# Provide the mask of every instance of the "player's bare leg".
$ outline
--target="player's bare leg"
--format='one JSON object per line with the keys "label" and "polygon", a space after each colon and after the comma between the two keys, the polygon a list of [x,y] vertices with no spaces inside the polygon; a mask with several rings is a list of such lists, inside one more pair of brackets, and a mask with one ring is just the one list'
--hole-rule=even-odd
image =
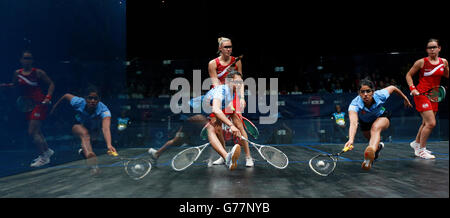
{"label": "player's bare leg", "polygon": [[[219,139],[220,135],[222,135],[222,133],[221,122],[216,121],[215,123],[220,123],[220,125],[215,125],[215,124],[207,126],[208,139],[214,150],[224,159],[226,158],[227,153],[224,146]],[[217,127],[219,128],[215,128],[215,126]]]}
{"label": "player's bare leg", "polygon": [[72,128],[72,130],[73,134],[79,137],[81,141],[81,144],[84,156],[85,156],[87,165],[92,168],[92,173],[97,175],[98,171],[97,164],[97,159],[96,155],[93,151],[91,143],[91,137],[88,130],[83,126],[79,124],[75,124]]}
{"label": "player's bare leg", "polygon": [[419,141],[415,142],[420,144],[420,145],[419,149],[415,150],[415,155],[425,159],[433,159],[436,157],[435,156],[431,154],[431,152],[426,149],[427,141],[432,132],[436,125],[436,117],[435,119],[436,112],[429,110],[430,111],[425,111],[420,113],[422,117],[423,123],[421,127],[419,136]]}
{"label": "player's bare leg", "polygon": [[[239,140],[239,144],[244,148],[244,151],[246,155],[246,166],[249,167],[253,167],[254,165],[253,160],[250,153],[249,144],[247,141],[243,140]],[[248,135],[244,128],[241,118],[235,113],[234,112],[231,116],[233,124],[240,130],[242,136],[243,136],[247,139],[248,139]]]}
{"label": "player's bare leg", "polygon": [[370,137],[369,142],[369,144],[365,150],[364,155],[364,161],[362,164],[362,168],[365,170],[370,170],[374,160],[375,160],[377,155],[376,152],[382,148],[379,148],[381,139],[381,132],[385,130],[389,127],[390,123],[388,119],[384,117],[380,117],[373,123],[370,131],[370,135],[368,134],[369,130],[364,133],[365,137],[369,136]]}
{"label": "player's bare leg", "polygon": [[28,134],[32,139],[34,144],[36,145],[39,150],[40,154],[44,154],[44,152],[48,150],[48,145],[41,131],[41,121],[39,120],[30,120],[29,123],[28,130]]}
{"label": "player's bare leg", "polygon": [[[215,117],[211,117],[210,124],[209,126],[212,126],[220,143],[226,151],[226,145],[224,136],[224,132],[222,126],[222,122],[218,122],[217,118]],[[220,158],[218,159],[211,164],[217,165],[220,165],[225,163],[225,159],[224,158]]]}
{"label": "player's bare leg", "polygon": [[39,167],[49,163],[50,161],[50,157],[52,156],[54,152],[53,150],[49,149],[48,145],[41,131],[41,121],[39,120],[31,120],[29,121],[28,130],[28,134],[32,139],[33,143],[37,146],[38,149],[40,154],[38,158],[34,159],[30,166],[33,167]]}

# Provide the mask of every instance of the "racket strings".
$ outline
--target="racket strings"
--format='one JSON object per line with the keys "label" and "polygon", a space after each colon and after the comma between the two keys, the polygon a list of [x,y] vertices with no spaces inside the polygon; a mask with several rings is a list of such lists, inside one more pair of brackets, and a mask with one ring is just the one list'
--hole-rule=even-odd
{"label": "racket strings", "polygon": [[19,97],[16,102],[18,109],[23,112],[29,112],[33,109],[35,105],[32,99],[27,97],[22,97],[24,96],[20,97]]}
{"label": "racket strings", "polygon": [[424,94],[430,99],[430,101],[434,102],[438,102],[442,101],[445,97],[445,88],[441,87],[435,87]]}
{"label": "racket strings", "polygon": [[256,139],[258,138],[259,134],[259,132],[255,125],[248,120],[244,117],[242,117],[243,122],[244,126],[244,127],[249,135],[250,135]]}
{"label": "racket strings", "polygon": [[287,166],[288,164],[288,160],[285,154],[279,150],[273,147],[267,146],[265,146],[260,149],[261,153],[266,160],[267,161],[273,165],[279,168],[283,168]]}
{"label": "racket strings", "polygon": [[328,155],[320,155],[311,159],[309,164],[312,169],[320,175],[327,175],[334,171],[334,169],[336,165],[336,161],[332,156]]}
{"label": "racket strings", "polygon": [[151,169],[151,165],[149,162],[142,159],[136,159],[132,160],[129,160],[129,161],[125,163],[125,170],[128,175],[135,180],[140,179],[144,177],[149,173]]}
{"label": "racket strings", "polygon": [[445,98],[446,93],[445,88],[441,87],[440,86],[438,93],[438,97],[439,95],[438,100],[441,101]]}
{"label": "racket strings", "polygon": [[173,167],[178,170],[181,170],[185,168],[191,164],[196,158],[200,151],[196,148],[191,148],[187,149],[178,154],[173,160]]}
{"label": "racket strings", "polygon": [[437,89],[433,89],[429,94],[429,98],[430,97],[432,101],[436,102],[439,101],[440,93],[441,92]]}

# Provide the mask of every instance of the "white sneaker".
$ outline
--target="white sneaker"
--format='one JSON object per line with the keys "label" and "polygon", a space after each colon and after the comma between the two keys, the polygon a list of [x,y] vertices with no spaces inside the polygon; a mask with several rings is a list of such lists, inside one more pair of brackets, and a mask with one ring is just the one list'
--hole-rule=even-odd
{"label": "white sneaker", "polygon": [[51,149],[49,147],[48,150],[43,153],[43,157],[44,156],[48,158],[50,158],[54,153],[55,152]]}
{"label": "white sneaker", "polygon": [[253,158],[251,157],[246,157],[246,167],[253,167],[254,165]]}
{"label": "white sneaker", "polygon": [[239,144],[235,144],[230,152],[227,154],[225,162],[226,162],[226,165],[230,171],[234,170],[237,166],[237,161],[240,155],[241,149]]}
{"label": "white sneaker", "polygon": [[38,158],[34,159],[32,163],[29,165],[32,167],[39,167],[49,163],[50,162],[50,158],[48,157],[42,156],[44,155],[39,155]]}
{"label": "white sneaker", "polygon": [[430,153],[431,152],[425,149],[427,148],[421,148],[419,149],[418,150],[418,154],[417,156],[422,158],[425,159],[433,159],[436,157]]}
{"label": "white sneaker", "polygon": [[418,143],[414,140],[414,142],[413,140],[410,144],[410,147],[414,149],[414,153],[416,157],[417,156],[419,157],[420,144]]}
{"label": "white sneaker", "polygon": [[84,159],[84,154],[83,149],[81,143],[80,146],[78,150],[78,154],[82,156]]}
{"label": "white sneaker", "polygon": [[[420,154],[418,154],[422,151],[420,147],[420,144],[415,142],[416,141],[414,141],[410,143],[410,145],[414,150],[415,156],[420,157]],[[423,151],[428,153],[430,154],[433,152],[431,151],[426,149],[426,146],[423,150]]]}
{"label": "white sneaker", "polygon": [[160,158],[156,155],[157,151],[158,150],[151,148],[148,150],[148,152],[152,157],[152,158],[156,159]]}
{"label": "white sneaker", "polygon": [[411,148],[416,149],[420,147],[420,143],[417,143],[415,140],[410,143]]}
{"label": "white sneaker", "polygon": [[159,157],[156,153],[158,151],[155,149],[151,148],[148,150],[148,154],[149,152],[151,159],[152,157],[152,164],[156,165],[156,162]]}
{"label": "white sneaker", "polygon": [[414,142],[413,140],[410,144],[410,147],[414,149],[415,150],[416,150],[420,148],[420,144],[418,143],[414,140]]}
{"label": "white sneaker", "polygon": [[220,158],[215,161],[211,163],[214,165],[221,165],[225,163],[225,161],[222,157],[218,157]]}

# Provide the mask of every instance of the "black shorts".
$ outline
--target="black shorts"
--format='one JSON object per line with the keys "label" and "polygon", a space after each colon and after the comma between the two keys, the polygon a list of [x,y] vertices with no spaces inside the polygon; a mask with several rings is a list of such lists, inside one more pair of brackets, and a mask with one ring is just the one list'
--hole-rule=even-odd
{"label": "black shorts", "polygon": [[74,125],[80,125],[87,129],[89,134],[92,137],[90,138],[98,137],[100,134],[102,129],[101,122],[87,123],[88,124],[78,121],[75,114],[75,116],[72,116],[72,125],[71,129]]}
{"label": "black shorts", "polygon": [[[372,126],[375,121],[375,120],[371,122],[364,122],[360,120],[359,121],[359,125],[361,129],[361,131],[370,131],[370,130]],[[390,112],[386,110],[383,114],[378,117],[386,117],[390,122],[391,114]]]}

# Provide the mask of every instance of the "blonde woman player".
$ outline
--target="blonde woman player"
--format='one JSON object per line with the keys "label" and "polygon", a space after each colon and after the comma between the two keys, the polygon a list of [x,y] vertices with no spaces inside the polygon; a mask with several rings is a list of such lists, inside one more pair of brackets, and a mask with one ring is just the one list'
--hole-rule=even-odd
{"label": "blonde woman player", "polygon": [[[212,83],[212,88],[225,84],[225,79],[230,72],[235,71],[242,73],[242,63],[240,60],[236,61],[236,57],[232,57],[232,43],[231,39],[223,37],[219,37],[218,40],[218,49],[219,57],[216,58],[210,61],[208,65],[208,70]],[[243,134],[244,138],[248,138],[247,134],[242,123],[241,112],[239,111],[243,111],[246,105],[244,94],[244,84],[236,92],[235,99],[234,97],[233,101],[236,106],[236,110],[234,114],[239,116],[230,116],[233,122],[236,126]],[[253,167],[254,165],[253,160],[251,156],[249,147],[247,142],[243,140],[240,140],[239,143],[244,149],[246,156],[246,167]],[[225,146],[225,139],[223,134],[220,134],[223,130],[221,126],[216,126],[215,129],[222,145]],[[225,162],[224,158],[220,158],[212,163],[216,165],[224,164]],[[216,119],[215,114],[211,114],[210,117],[214,125],[218,125],[219,122],[215,122]],[[238,118],[241,122],[236,122]]]}
{"label": "blonde woman player", "polygon": [[[439,57],[439,52],[442,50],[438,39],[430,39],[427,44],[426,50],[428,54],[428,57],[422,58],[416,61],[406,75],[406,80],[410,89],[411,93],[414,97],[415,107],[422,117],[422,123],[416,136],[415,140],[410,143],[410,145],[414,150],[415,155],[424,159],[434,159],[435,157],[430,151],[426,149],[427,141],[432,131],[436,125],[436,119],[435,117],[438,110],[438,102],[432,102],[425,96],[420,94],[436,86],[440,86],[440,81],[442,76],[449,78],[449,66],[447,60]],[[419,71],[419,83],[415,87],[412,77],[418,73]]]}

